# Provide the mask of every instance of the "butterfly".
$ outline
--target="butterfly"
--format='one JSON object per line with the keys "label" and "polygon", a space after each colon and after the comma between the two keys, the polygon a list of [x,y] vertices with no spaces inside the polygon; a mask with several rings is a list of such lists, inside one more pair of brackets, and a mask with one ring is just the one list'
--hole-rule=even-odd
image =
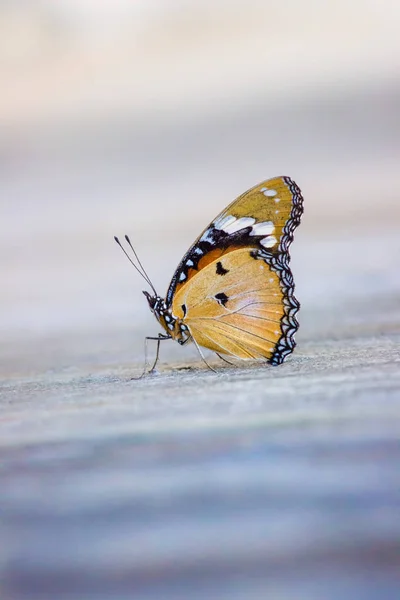
{"label": "butterfly", "polygon": [[299,326],[296,318],[300,305],[294,294],[294,281],[289,265],[290,259],[289,248],[303,212],[303,197],[297,184],[290,177],[282,176],[264,181],[242,194],[221,212],[200,235],[182,258],[172,278],[165,299],[158,295],[127,235],[125,238],[134,254],[136,265],[116,237],[115,239],[135,267],[150,286],[153,293],[143,292],[148,302],[150,309],[165,332],[159,334],[157,338],[149,337],[158,341],[156,360],[150,371],[154,370],[158,359],[160,341],[172,338],[182,345],[193,341],[205,361],[200,347],[212,350],[221,357],[263,361],[272,365],[280,365],[296,346],[294,338]]}

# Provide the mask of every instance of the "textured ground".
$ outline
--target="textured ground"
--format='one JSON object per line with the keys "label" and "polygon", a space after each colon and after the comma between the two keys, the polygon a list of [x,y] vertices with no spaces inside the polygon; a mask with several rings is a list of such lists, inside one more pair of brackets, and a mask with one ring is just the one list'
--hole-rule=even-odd
{"label": "textured ground", "polygon": [[72,372],[24,381],[5,390],[6,410],[2,410],[1,486],[2,598],[114,598],[260,598],[268,596],[293,598],[398,598],[400,545],[399,404],[400,371],[394,359],[395,339],[383,338],[306,345],[296,359],[279,369],[212,372],[166,372],[140,383],[127,381],[128,369],[104,369],[101,373]]}

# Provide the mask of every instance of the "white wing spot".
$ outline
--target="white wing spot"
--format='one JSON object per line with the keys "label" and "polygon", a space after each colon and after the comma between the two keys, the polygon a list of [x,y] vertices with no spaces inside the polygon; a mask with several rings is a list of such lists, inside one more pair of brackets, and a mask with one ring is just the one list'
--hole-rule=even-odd
{"label": "white wing spot", "polygon": [[213,240],[213,236],[212,234],[213,230],[209,228],[203,233],[199,241],[211,241]]}
{"label": "white wing spot", "polygon": [[281,211],[277,210],[276,209],[275,214],[279,214],[279,212]]}
{"label": "white wing spot", "polygon": [[273,277],[272,279],[271,277],[269,280],[270,283],[273,283],[274,281]]}
{"label": "white wing spot", "polygon": [[215,228],[220,230],[224,230],[224,226],[225,227],[232,223],[236,221],[236,217],[235,217],[231,215],[227,215],[225,216],[221,216],[215,220],[213,224]]}
{"label": "white wing spot", "polygon": [[235,219],[235,221],[231,222],[227,225],[226,225],[221,229],[226,233],[231,234],[241,230],[247,227],[254,225],[255,221],[255,219],[250,217],[241,217],[243,218]]}
{"label": "white wing spot", "polygon": [[190,259],[188,259],[186,263],[186,266],[189,267],[193,266],[194,264],[192,260]]}
{"label": "white wing spot", "polygon": [[268,222],[261,222],[256,224],[252,227],[252,231],[250,233],[251,236],[260,235],[269,235],[275,232],[275,227],[271,221],[266,221]]}
{"label": "white wing spot", "polygon": [[260,244],[266,248],[270,248],[276,245],[277,243],[277,238],[276,240],[275,236],[269,236],[260,240]]}
{"label": "white wing spot", "polygon": [[201,248],[197,247],[194,250],[195,253],[199,255],[203,254],[203,250]]}
{"label": "white wing spot", "polygon": [[278,198],[275,198],[275,202],[277,203],[280,202],[280,198],[276,197]]}
{"label": "white wing spot", "polygon": [[168,329],[172,330],[174,329],[174,325],[173,323],[169,323],[168,324],[167,323]]}
{"label": "white wing spot", "polygon": [[268,197],[272,197],[277,195],[277,191],[273,189],[265,189],[260,190],[263,191],[264,195]]}
{"label": "white wing spot", "polygon": [[186,276],[184,272],[183,272],[180,274],[179,281],[184,281],[186,278]]}
{"label": "white wing spot", "polygon": [[260,187],[260,192],[264,192],[268,189],[266,187],[262,187],[261,189]]}

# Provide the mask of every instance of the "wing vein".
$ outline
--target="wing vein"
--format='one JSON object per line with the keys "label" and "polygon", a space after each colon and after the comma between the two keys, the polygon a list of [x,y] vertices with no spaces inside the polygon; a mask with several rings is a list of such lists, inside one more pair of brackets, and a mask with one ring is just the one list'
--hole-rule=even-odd
{"label": "wing vein", "polygon": [[[276,340],[272,340],[266,337],[264,337],[260,336],[240,327],[224,322],[222,327],[229,327],[231,328],[242,332],[249,336],[266,341],[274,345],[275,347],[276,343]],[[221,329],[217,327],[222,325],[215,319],[214,320],[218,322],[216,322],[215,327],[217,330],[218,328],[221,332]],[[195,320],[200,321],[204,318],[200,317]]]}
{"label": "wing vein", "polygon": [[244,310],[252,306],[261,304],[265,304],[269,305],[269,302],[252,302],[234,311],[230,311],[224,314],[214,318],[218,320],[223,319],[231,315],[238,314],[252,318],[274,323],[279,323],[281,318],[275,319],[277,320],[266,318],[261,316],[253,315],[242,312]]}
{"label": "wing vein", "polygon": [[[265,358],[260,352],[256,352],[258,355],[258,357],[253,354],[249,349],[234,338],[231,338],[231,342],[239,348],[252,359],[257,360],[257,358]],[[226,354],[230,356],[236,357],[238,356],[234,354],[229,350],[221,343],[220,338],[217,343],[216,340],[208,334],[207,334],[203,328],[201,331],[201,335],[208,338],[213,344],[217,344],[224,350]],[[219,338],[223,337],[221,338],[229,339],[229,336],[223,333],[220,333]]]}

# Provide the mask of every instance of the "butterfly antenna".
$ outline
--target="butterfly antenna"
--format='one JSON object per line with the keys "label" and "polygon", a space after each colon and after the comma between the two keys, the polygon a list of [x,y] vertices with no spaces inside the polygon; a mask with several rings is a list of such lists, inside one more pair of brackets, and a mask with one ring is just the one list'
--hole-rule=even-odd
{"label": "butterfly antenna", "polygon": [[151,281],[138,258],[136,253],[127,235],[125,237],[127,240],[129,245],[133,251],[135,258],[137,259],[141,269],[136,265],[125,249],[122,245],[118,237],[114,236],[115,241],[121,249],[130,262],[137,271],[145,280],[152,289],[155,295],[157,296],[157,293]]}
{"label": "butterfly antenna", "polygon": [[141,269],[144,276],[148,283],[151,287],[155,295],[157,295],[157,293],[154,286],[151,281],[151,280],[143,266],[130,240],[129,236],[125,233],[125,239],[130,247]]}
{"label": "butterfly antenna", "polygon": [[125,233],[125,239],[130,247],[139,265],[149,284],[152,288],[156,295],[158,295],[157,294],[153,285],[151,281],[138,256],[130,240],[129,236]]}

